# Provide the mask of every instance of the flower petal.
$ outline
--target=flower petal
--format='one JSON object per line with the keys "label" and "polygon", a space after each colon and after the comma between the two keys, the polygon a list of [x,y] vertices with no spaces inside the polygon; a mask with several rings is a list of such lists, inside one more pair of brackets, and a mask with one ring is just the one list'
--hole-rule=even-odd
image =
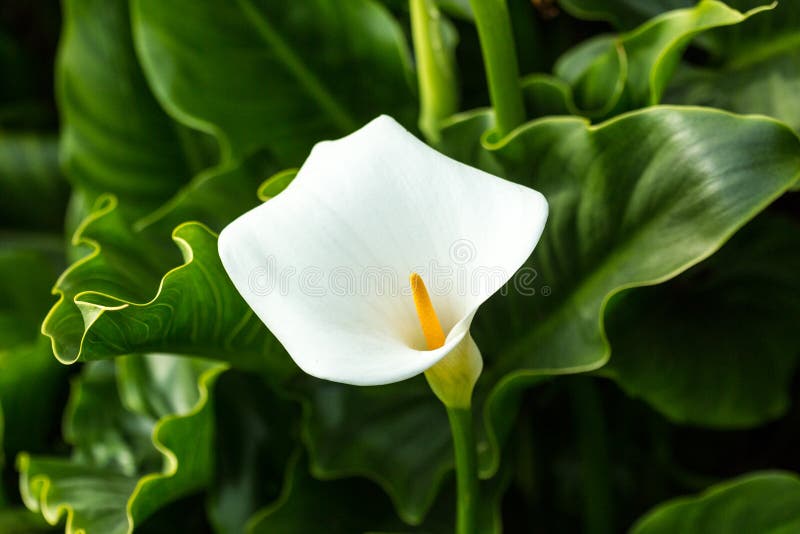
{"label": "flower petal", "polygon": [[[390,118],[383,115],[344,139],[318,143],[292,183],[284,192],[232,222],[219,236],[219,251],[223,264],[238,290],[303,370],[318,377],[350,384],[381,384],[401,380],[423,372],[449,352],[465,337],[476,309],[508,280],[530,255],[541,234],[547,215],[547,203],[540,193],[449,159],[421,142]],[[445,332],[449,332],[444,348],[426,352],[407,278],[415,271],[424,279]]]}

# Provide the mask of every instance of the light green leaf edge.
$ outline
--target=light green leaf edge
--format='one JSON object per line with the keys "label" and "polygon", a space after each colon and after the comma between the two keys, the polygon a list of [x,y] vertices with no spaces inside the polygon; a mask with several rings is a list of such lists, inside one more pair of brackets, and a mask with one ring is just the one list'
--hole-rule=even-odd
{"label": "light green leaf edge", "polygon": [[[193,408],[185,414],[165,416],[156,423],[152,435],[152,444],[163,457],[165,462],[162,472],[150,473],[140,478],[126,504],[126,515],[128,522],[127,534],[133,534],[137,522],[145,519],[156,510],[157,506],[150,502],[142,513],[138,508],[137,498],[150,487],[173,477],[178,473],[180,466],[179,458],[162,441],[160,437],[173,422],[188,419],[197,415],[207,406],[211,397],[211,391],[216,378],[230,367],[226,364],[219,364],[203,372],[198,379],[199,398]],[[66,517],[65,534],[87,534],[86,529],[75,529],[73,525],[74,507],[68,503],[52,503],[48,501],[48,493],[53,481],[46,475],[28,476],[28,468],[32,457],[27,453],[20,453],[17,458],[17,468],[20,473],[20,492],[24,503],[29,510],[40,513],[49,524],[54,526],[59,524]]]}
{"label": "light green leaf edge", "polygon": [[649,73],[649,104],[654,105],[659,102],[663,93],[666,83],[659,88],[658,78],[666,73],[663,68],[666,56],[684,43],[688,45],[690,39],[703,32],[714,28],[733,25],[741,23],[753,16],[774,9],[778,4],[777,0],[765,5],[759,6],[744,12],[731,8],[724,3],[716,0],[702,0],[696,7],[683,10],[677,10],[666,13],[649,21],[640,27],[625,35],[622,39],[634,39],[656,25],[668,19],[682,16],[685,12],[692,11],[707,5],[712,6],[719,6],[720,10],[725,7],[730,19],[722,20],[694,28],[690,31],[674,38],[660,52]]}
{"label": "light green leaf edge", "polygon": [[[500,465],[501,439],[493,422],[493,412],[500,411],[516,404],[515,399],[526,389],[548,376],[565,375],[592,372],[604,366],[611,358],[611,348],[604,324],[606,307],[614,296],[625,290],[660,284],[675,277],[714,254],[743,226],[775,200],[800,182],[800,170],[782,190],[751,211],[743,220],[693,261],[687,262],[671,272],[657,278],[637,281],[617,287],[607,293],[599,308],[598,328],[605,347],[601,358],[591,364],[571,367],[515,370],[502,376],[490,387],[482,413],[488,447],[488,451],[480,457],[480,475],[483,480],[495,475]],[[481,146],[490,154],[506,146],[516,137],[546,121],[565,122],[582,122],[589,131],[597,130],[615,122],[631,117],[651,112],[655,109],[694,110],[725,115],[742,120],[754,120],[770,122],[789,132],[800,142],[800,136],[783,123],[771,117],[760,115],[741,115],[722,110],[692,106],[660,106],[634,110],[593,125],[588,119],[577,117],[545,117],[523,124],[500,139],[492,127],[491,110],[479,109],[453,116],[446,124],[451,125],[471,120],[481,120],[484,125],[480,141]]]}
{"label": "light green leaf edge", "polygon": [[[800,498],[800,479],[797,474],[783,471],[763,471],[747,474],[711,487],[698,495],[681,497],[668,501],[657,506],[642,517],[631,527],[629,534],[645,534],[654,530],[660,532],[658,524],[664,517],[677,512],[684,514],[689,510],[697,511],[698,507],[712,503],[718,498],[722,498],[740,491],[746,491],[755,486],[770,484],[782,486],[782,492],[787,490],[786,486],[792,486],[797,498]],[[800,508],[798,508],[794,517],[789,523],[774,530],[767,531],[772,534],[795,532],[795,528],[800,526]],[[734,532],[727,530],[721,530],[718,532]]]}
{"label": "light green leaf edge", "polygon": [[[624,95],[636,99],[636,94],[631,95],[632,88],[628,81],[631,68],[626,42],[635,40],[660,25],[667,23],[672,19],[686,17],[688,13],[700,17],[702,8],[720,10],[719,19],[681,31],[669,39],[661,49],[649,69],[646,89],[648,102],[641,101],[641,105],[657,105],[660,101],[666,86],[666,78],[671,69],[667,57],[681,47],[686,46],[693,37],[711,29],[738,24],[762,12],[772,10],[777,6],[777,2],[756,7],[745,12],[738,11],[717,0],[703,0],[695,6],[666,12],[646,22],[633,30],[619,34],[612,39],[620,69],[616,85],[605,104],[597,110],[583,110],[576,105],[573,88],[561,77],[542,74],[533,74],[522,79],[521,83],[523,90],[528,92],[531,98],[536,98],[535,90],[540,87],[558,92],[563,100],[562,105],[570,114],[595,118],[605,118],[620,104]],[[581,43],[558,59],[555,69],[557,74],[561,66],[582,50],[585,44]],[[597,59],[602,58],[602,54],[595,57],[584,72],[588,73]],[[612,51],[608,49],[604,54]]]}
{"label": "light green leaf edge", "polygon": [[295,168],[291,168],[279,172],[270,177],[259,186],[257,190],[257,196],[260,201],[265,202],[276,196],[287,187],[296,176],[299,170]]}
{"label": "light green leaf edge", "polygon": [[[137,303],[104,293],[90,290],[77,293],[72,301],[80,310],[84,323],[84,327],[78,349],[73,357],[67,357],[58,350],[58,346],[51,322],[61,308],[67,301],[66,294],[60,288],[60,283],[79,267],[89,263],[101,253],[102,245],[96,241],[83,235],[85,229],[91,224],[105,216],[116,208],[117,202],[113,195],[105,195],[98,199],[98,209],[91,212],[78,228],[72,240],[72,245],[88,247],[91,251],[88,255],[74,263],[60,276],[52,291],[58,298],[42,324],[42,333],[50,338],[52,350],[56,358],[64,364],[70,365],[82,359],[84,343],[92,328],[104,314],[121,312],[127,309],[146,309],[150,307],[158,306],[163,293],[174,278],[195,264],[195,253],[192,245],[181,236],[185,229],[198,230],[216,239],[216,234],[201,222],[189,221],[179,225],[172,231],[172,239],[183,255],[183,263],[171,269],[162,276],[154,297],[147,302]],[[252,368],[257,372],[264,372],[264,364],[268,364],[261,350],[250,354],[237,351],[236,356],[242,368]],[[198,346],[198,350],[183,355],[217,358],[225,355]],[[257,321],[251,313],[245,313],[234,333],[245,327],[248,321]],[[108,356],[125,355],[136,350],[131,350],[110,355]],[[234,338],[228,335],[226,343]],[[148,348],[150,352],[156,349]],[[165,349],[166,352],[176,352]]]}

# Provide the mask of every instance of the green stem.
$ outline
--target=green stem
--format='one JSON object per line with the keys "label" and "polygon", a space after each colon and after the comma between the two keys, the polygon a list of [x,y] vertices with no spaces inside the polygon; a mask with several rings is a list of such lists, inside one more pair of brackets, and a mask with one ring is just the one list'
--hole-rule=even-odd
{"label": "green stem", "polygon": [[495,112],[497,130],[500,135],[505,135],[523,122],[525,118],[524,104],[520,87],[518,66],[510,19],[505,0],[470,0],[480,39],[492,104]]}
{"label": "green stem", "polygon": [[456,534],[477,534],[476,516],[478,501],[477,455],[473,435],[473,426],[471,408],[448,408],[447,409],[454,445],[457,485],[457,499]]}
{"label": "green stem", "polygon": [[434,145],[440,141],[440,122],[457,111],[458,96],[452,50],[446,41],[444,22],[434,0],[409,0],[413,41],[416,61],[420,101],[420,116],[419,121],[420,129]]}
{"label": "green stem", "polygon": [[581,462],[584,492],[584,531],[588,534],[609,534],[614,531],[613,522],[610,477],[606,434],[601,399],[591,377],[575,377],[570,381],[573,412],[575,419]]}

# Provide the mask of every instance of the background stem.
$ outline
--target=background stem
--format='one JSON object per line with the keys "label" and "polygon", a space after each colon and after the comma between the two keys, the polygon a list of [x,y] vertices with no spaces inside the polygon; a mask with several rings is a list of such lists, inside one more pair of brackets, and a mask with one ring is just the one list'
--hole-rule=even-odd
{"label": "background stem", "polygon": [[608,453],[605,424],[601,400],[591,377],[576,377],[569,380],[573,411],[581,461],[581,469],[583,477],[584,501],[584,531],[588,534],[610,534],[614,531]]}
{"label": "background stem", "polygon": [[470,0],[478,31],[484,60],[491,101],[495,112],[497,130],[500,135],[505,135],[523,122],[525,118],[524,106],[519,81],[519,72],[510,19],[505,0]]}
{"label": "background stem", "polygon": [[419,127],[429,141],[435,144],[440,141],[440,122],[457,111],[458,94],[452,49],[447,42],[446,27],[434,0],[409,0],[413,42],[415,54],[420,100],[420,112]]}
{"label": "background stem", "polygon": [[457,483],[457,501],[456,534],[477,534],[476,516],[478,501],[477,457],[473,434],[473,426],[471,410],[467,408],[448,408],[447,409],[454,445]]}

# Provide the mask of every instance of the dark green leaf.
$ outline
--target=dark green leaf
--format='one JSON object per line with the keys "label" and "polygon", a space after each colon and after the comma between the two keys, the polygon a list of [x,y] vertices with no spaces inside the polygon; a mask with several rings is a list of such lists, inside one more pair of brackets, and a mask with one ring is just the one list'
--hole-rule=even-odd
{"label": "dark green leaf", "polygon": [[[775,9],[748,20],[742,24],[716,31],[709,35],[713,58],[709,65],[701,66],[683,65],[678,71],[665,96],[665,102],[704,105],[726,109],[740,113],[759,113],[769,115],[785,122],[796,130],[800,130],[800,108],[796,96],[800,90],[800,41],[797,36],[797,28],[800,23],[800,3],[781,1]],[[752,0],[741,0],[731,4],[747,6],[754,4]]]}
{"label": "dark green leaf", "polygon": [[[179,403],[189,409],[168,414],[157,421],[125,410],[116,391],[116,375],[112,362],[101,362],[89,365],[80,382],[76,384],[68,413],[67,438],[73,440],[76,448],[72,459],[40,457],[21,454],[18,458],[23,500],[30,510],[40,512],[49,523],[55,525],[66,515],[68,532],[84,531],[88,534],[128,534],[146,518],[168,503],[204,486],[211,477],[213,417],[209,395],[215,380],[225,367],[220,365],[194,363],[185,358],[175,365],[192,365],[196,371],[194,388],[181,390],[189,395]],[[157,397],[169,390],[170,385],[150,381],[148,386]],[[153,360],[152,365],[164,364],[164,360]],[[130,376],[121,380],[139,380]],[[151,434],[152,442],[144,441]]]}
{"label": "dark green leaf", "polygon": [[247,521],[263,507],[277,500],[283,490],[283,483],[287,472],[293,464],[291,460],[299,442],[299,408],[296,403],[280,398],[258,377],[231,370],[220,377],[215,389],[215,401],[214,406],[216,422],[215,448],[216,454],[214,482],[210,491],[211,495],[209,514],[219,532],[244,532]]}
{"label": "dark green leaf", "polygon": [[0,509],[0,531],[4,534],[34,534],[52,532],[56,531],[53,527],[47,524],[40,516],[29,511],[23,508],[10,508],[6,509]]}
{"label": "dark green leaf", "polygon": [[[318,480],[309,474],[305,458],[297,453],[289,463],[289,470],[282,495],[278,500],[254,516],[248,524],[247,533],[252,534],[272,532],[304,532],[313,530],[324,523],[326,532],[348,534],[356,532],[404,533],[438,533],[451,532],[455,517],[455,489],[453,484],[448,484],[447,491],[441,494],[433,509],[422,524],[410,527],[399,521],[386,497],[370,483],[360,478],[341,478],[330,481]],[[482,534],[499,534],[502,530],[500,518],[500,503],[509,479],[505,474],[481,484],[476,530]],[[315,514],[307,513],[312,508]]]}
{"label": "dark green leaf", "polygon": [[610,375],[630,394],[644,399],[676,422],[722,427],[752,426],[782,415],[789,406],[789,386],[800,355],[796,319],[800,311],[800,227],[790,219],[761,217],[748,225],[712,257],[671,282],[650,288],[637,289],[620,296],[607,317],[609,339],[614,351],[610,363],[602,372]]}
{"label": "dark green leaf", "polygon": [[22,228],[30,230],[58,230],[62,227],[67,196],[67,184],[62,178],[59,170],[57,141],[54,137],[25,134],[0,134],[0,227],[11,228]]}
{"label": "dark green leaf", "polygon": [[67,364],[79,360],[96,360],[134,353],[163,352],[231,360],[242,366],[268,373],[277,378],[295,370],[276,341],[235,291],[224,270],[217,254],[216,235],[201,224],[187,222],[176,229],[172,237],[183,255],[184,263],[159,277],[166,269],[154,265],[153,251],[147,248],[147,241],[129,231],[112,198],[101,198],[96,209],[76,235],[76,242],[92,246],[93,253],[76,263],[63,275],[55,288],[61,299],[52,309],[43,326],[43,331],[53,339],[56,356]]}
{"label": "dark green leaf", "polygon": [[312,532],[318,530],[322,524],[326,533],[337,534],[350,534],[358,532],[394,531],[403,528],[402,524],[395,518],[390,504],[384,495],[372,484],[362,479],[350,479],[333,482],[322,482],[314,479],[309,475],[304,457],[297,455],[289,462],[289,468],[282,495],[276,502],[252,518],[248,523],[247,532],[251,534],[286,532]]}
{"label": "dark green leaf", "polygon": [[53,359],[48,340],[40,334],[39,327],[50,300],[48,289],[56,277],[50,259],[38,253],[22,250],[7,250],[0,252],[0,410],[0,420],[4,419],[5,432],[0,429],[0,437],[5,433],[5,439],[0,441],[0,464],[3,449],[11,459],[21,449],[42,450],[59,417],[57,400],[62,390],[65,369]]}
{"label": "dark green leaf", "polygon": [[421,376],[415,379],[385,386],[360,388],[327,382],[312,380],[305,395],[307,399],[305,429],[313,475],[326,479],[350,476],[365,476],[381,484],[391,497],[401,517],[410,524],[419,524],[435,499],[442,481],[453,465],[452,445],[446,412]]}
{"label": "dark green leaf", "polygon": [[256,0],[212,0],[200,3],[188,1],[133,0],[134,30],[139,55],[155,92],[171,112],[185,122],[220,138],[225,156],[240,156],[266,146],[283,166],[298,165],[315,142],[344,135],[381,113],[388,113],[400,119],[412,120],[410,60],[403,32],[383,7],[370,0],[283,2]]}
{"label": "dark green leaf", "polygon": [[[599,36],[583,42],[560,58],[555,67],[555,74],[571,87],[572,94],[546,78],[529,78],[524,85],[528,100],[535,102],[542,99],[545,103],[556,99],[552,110],[543,109],[543,103],[535,104],[531,111],[547,116],[569,110],[580,110],[583,115],[599,118],[609,117],[622,112],[658,103],[670,78],[684,51],[694,37],[713,28],[739,24],[770,7],[764,6],[741,13],[716,0],[705,0],[694,7],[668,12],[644,24],[635,30],[616,36]],[[560,96],[564,102],[557,102]]]}
{"label": "dark green leaf", "polygon": [[[516,278],[509,296],[497,295],[478,315],[472,331],[488,362],[478,387],[490,392],[487,410],[490,443],[494,443],[494,430],[507,428],[515,412],[513,399],[532,380],[543,375],[580,372],[602,367],[610,355],[603,327],[603,311],[609,298],[622,289],[658,283],[673,277],[716,251],[730,235],[795,182],[800,166],[798,139],[787,127],[768,119],[744,118],[717,111],[687,108],[656,107],[591,127],[581,120],[569,118],[536,121],[489,147],[505,166],[507,177],[540,190],[550,201],[551,218],[530,263],[537,275],[531,280]],[[476,115],[451,128],[450,136],[473,135],[487,119]],[[496,460],[489,454],[484,465],[489,471]]]}
{"label": "dark green leaf", "polygon": [[747,532],[766,534],[789,534],[800,530],[800,481],[794,473],[765,472],[751,474],[711,488],[699,496],[682,498],[663,504],[643,517],[631,530],[631,534],[670,534],[679,532],[683,534],[698,534],[702,533],[735,534]]}
{"label": "dark green leaf", "polygon": [[146,83],[133,50],[127,0],[68,0],[64,3],[65,24],[61,40],[57,74],[58,99],[63,121],[61,148],[65,173],[72,183],[95,195],[110,193],[118,195],[124,207],[138,214],[146,213],[174,194],[195,172],[189,153],[181,145],[194,143],[192,134],[172,121],[159,106]]}
{"label": "dark green leaf", "polygon": [[558,0],[562,7],[572,15],[578,18],[586,20],[600,20],[610,22],[621,29],[628,29],[636,27],[647,20],[660,14],[671,10],[689,7],[697,3],[698,0],[567,0]]}

